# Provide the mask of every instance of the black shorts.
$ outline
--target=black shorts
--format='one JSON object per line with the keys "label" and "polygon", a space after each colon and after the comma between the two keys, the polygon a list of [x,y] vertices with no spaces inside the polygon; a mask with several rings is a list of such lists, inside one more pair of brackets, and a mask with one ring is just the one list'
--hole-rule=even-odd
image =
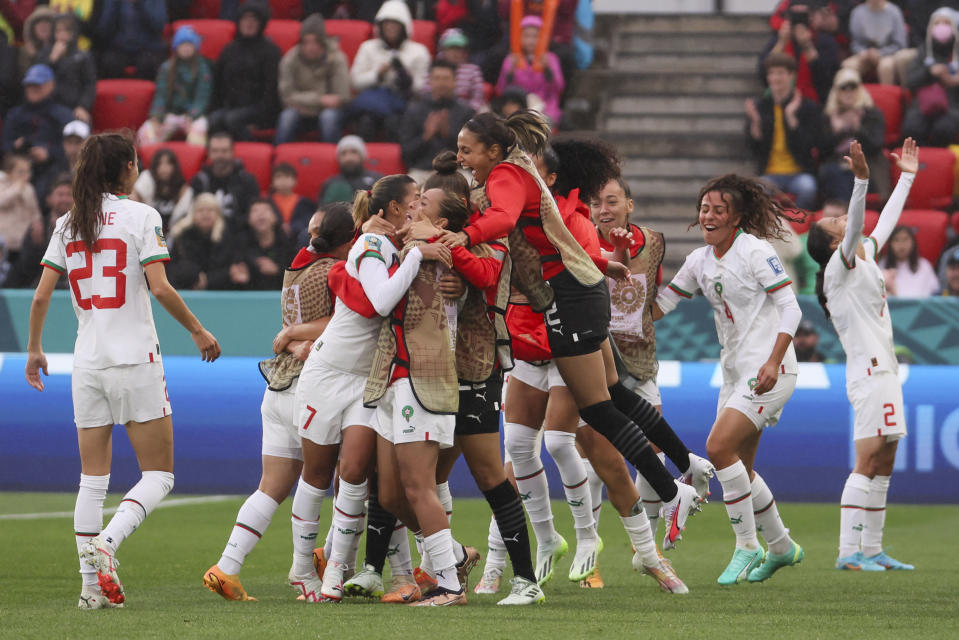
{"label": "black shorts", "polygon": [[503,384],[503,374],[500,368],[490,379],[482,383],[470,383],[461,380],[459,384],[459,410],[456,416],[455,431],[455,436],[498,433],[500,429],[500,408]]}
{"label": "black shorts", "polygon": [[553,305],[544,312],[549,344],[553,357],[568,357],[588,354],[599,350],[603,341],[607,338],[610,320],[610,306],[609,289],[605,278],[591,288],[580,284],[568,270],[565,270],[547,282],[555,294]]}

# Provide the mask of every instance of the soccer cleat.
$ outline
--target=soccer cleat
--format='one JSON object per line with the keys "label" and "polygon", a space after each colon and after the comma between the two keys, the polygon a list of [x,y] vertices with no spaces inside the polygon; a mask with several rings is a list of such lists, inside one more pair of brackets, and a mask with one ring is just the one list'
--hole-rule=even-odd
{"label": "soccer cleat", "polygon": [[87,565],[96,569],[98,582],[102,595],[106,596],[111,603],[115,605],[122,604],[125,600],[124,590],[117,573],[119,562],[105,550],[99,536],[91,539],[82,546],[80,552],[80,557]]}
{"label": "soccer cleat", "polygon": [[256,601],[256,599],[249,596],[245,591],[239,579],[238,575],[225,574],[217,565],[213,565],[203,576],[203,583],[206,588],[215,593],[221,595],[224,599],[238,601]]}
{"label": "soccer cleat", "polygon": [[585,580],[592,573],[596,566],[598,555],[604,550],[604,544],[601,538],[597,535],[593,544],[582,544],[577,541],[577,547],[569,574],[569,580],[575,582]]}
{"label": "soccer cleat", "polygon": [[381,602],[385,603],[406,604],[418,601],[422,598],[421,592],[415,581],[411,575],[399,575],[392,578],[391,590],[381,597]]}
{"label": "soccer cleat", "polygon": [[78,603],[79,610],[87,610],[107,608],[123,608],[123,603],[116,604],[112,603],[102,592],[98,585],[83,586]]}
{"label": "soccer cleat", "polygon": [[683,476],[683,481],[694,488],[702,502],[707,502],[707,499],[710,494],[709,486],[710,480],[714,475],[715,469],[710,461],[692,453],[688,454],[690,465],[687,471]]}
{"label": "soccer cleat", "polygon": [[545,595],[540,586],[536,583],[522,577],[516,576],[511,579],[511,590],[510,595],[498,602],[497,605],[512,606],[519,606],[535,604],[541,604],[545,602]]}
{"label": "soccer cleat", "polygon": [[438,583],[435,577],[421,567],[416,567],[413,571],[413,576],[423,595],[430,593],[438,587]]}
{"label": "soccer cleat", "polygon": [[865,557],[860,550],[848,556],[837,558],[835,567],[840,570],[863,571],[868,571],[872,572],[885,571],[885,567],[874,562],[870,559]]}
{"label": "soccer cleat", "polygon": [[903,563],[889,556],[883,551],[878,554],[865,558],[867,560],[880,566],[887,570],[913,570],[915,569],[914,565]]}
{"label": "soccer cleat", "polygon": [[463,561],[456,565],[457,576],[462,590],[468,590],[468,578],[470,573],[477,564],[481,560],[481,556],[477,549],[473,547],[463,545],[465,556]]}
{"label": "soccer cleat", "polygon": [[677,575],[674,570],[671,564],[661,558],[655,565],[649,566],[643,566],[642,573],[650,576],[655,579],[664,591],[675,594],[689,594],[689,589]]}
{"label": "soccer cleat", "polygon": [[321,593],[322,585],[322,581],[315,571],[306,576],[297,576],[291,569],[288,575],[288,579],[290,586],[299,594],[298,598],[311,603],[318,603],[323,601]]}
{"label": "soccer cleat", "polygon": [[320,593],[322,602],[340,602],[344,594],[344,575],[345,565],[331,561],[327,563],[322,581]]}
{"label": "soccer cleat", "polygon": [[579,582],[580,588],[597,589],[601,589],[605,586],[597,564],[589,576]]}
{"label": "soccer cleat", "polygon": [[343,586],[346,595],[358,597],[375,598],[383,598],[385,591],[382,576],[370,565],[365,565],[363,569],[347,581]]}
{"label": "soccer cleat", "polygon": [[682,536],[688,517],[700,509],[700,498],[695,488],[690,485],[684,484],[677,481],[676,485],[678,490],[676,496],[670,502],[664,502],[662,514],[662,518],[665,524],[666,532],[662,549],[667,550],[674,548],[677,542]]}
{"label": "soccer cleat", "polygon": [[444,606],[455,606],[464,605],[467,603],[465,590],[454,592],[442,587],[437,587],[430,594],[415,602],[411,602],[408,606],[416,607],[421,606],[435,607]]}
{"label": "soccer cleat", "polygon": [[792,541],[792,547],[786,554],[776,554],[767,552],[764,560],[761,565],[749,572],[748,578],[749,582],[762,582],[769,578],[780,568],[797,565],[804,559],[804,552],[801,546]]}
{"label": "soccer cleat", "polygon": [[568,544],[564,538],[557,533],[551,543],[537,547],[536,573],[535,573],[538,585],[542,586],[548,582],[553,576],[555,565],[568,551]]}
{"label": "soccer cleat", "polygon": [[752,570],[760,565],[764,559],[765,553],[762,548],[751,550],[736,548],[731,560],[717,581],[721,585],[733,585],[746,580]]}
{"label": "soccer cleat", "polygon": [[325,556],[325,552],[323,547],[314,549],[313,554],[313,564],[317,574],[321,579],[323,578],[325,569],[327,564],[327,560]]}
{"label": "soccer cleat", "polygon": [[484,572],[480,580],[474,588],[474,593],[479,594],[495,594],[499,591],[503,569],[492,567],[487,567]]}

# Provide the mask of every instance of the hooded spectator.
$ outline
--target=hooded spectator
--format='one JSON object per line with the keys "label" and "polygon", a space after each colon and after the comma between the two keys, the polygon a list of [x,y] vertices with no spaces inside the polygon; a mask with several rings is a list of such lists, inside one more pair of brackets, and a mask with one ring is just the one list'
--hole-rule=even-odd
{"label": "hooded spectator", "polygon": [[902,132],[905,137],[912,137],[921,145],[944,147],[954,143],[959,135],[959,36],[953,10],[943,7],[932,14],[927,31],[927,40],[921,47],[907,74],[906,86],[916,97],[903,118]]}
{"label": "hooded spectator", "polygon": [[232,138],[225,131],[211,135],[207,147],[208,164],[199,171],[189,183],[195,194],[210,193],[215,195],[221,209],[220,214],[236,228],[240,228],[244,223],[251,203],[259,196],[260,190],[256,178],[244,169],[243,162],[235,157]]}
{"label": "hooded spectator", "polygon": [[21,75],[25,73],[32,65],[36,64],[40,53],[53,42],[54,32],[53,26],[57,13],[47,6],[38,6],[25,21],[23,29],[23,44],[20,50],[19,62]]}
{"label": "hooded spectator", "polygon": [[370,189],[375,182],[383,176],[377,172],[367,169],[364,164],[367,158],[367,151],[364,141],[359,137],[352,134],[341,139],[337,145],[337,158],[339,169],[339,174],[326,180],[321,187],[318,200],[322,206],[332,202],[343,201],[352,202],[356,191]]}
{"label": "hooded spectator", "polygon": [[129,75],[128,68],[132,68],[135,77],[152,81],[156,78],[157,71],[166,54],[166,46],[163,40],[163,31],[167,21],[166,0],[103,0],[97,26],[99,57],[97,67],[100,78],[117,78]]}
{"label": "hooded spectator", "polygon": [[53,99],[71,109],[76,119],[89,123],[96,92],[97,75],[93,57],[89,52],[80,50],[77,43],[78,33],[78,22],[71,14],[57,16],[54,26],[54,39],[38,56],[39,62],[49,66],[54,70],[56,86]]}

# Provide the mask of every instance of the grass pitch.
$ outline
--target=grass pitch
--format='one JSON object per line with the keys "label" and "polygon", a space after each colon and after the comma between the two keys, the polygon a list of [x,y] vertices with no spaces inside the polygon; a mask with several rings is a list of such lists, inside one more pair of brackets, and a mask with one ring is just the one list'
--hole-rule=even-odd
{"label": "grass pitch", "polygon": [[[426,610],[349,600],[340,605],[307,605],[298,601],[285,582],[292,548],[288,522],[289,502],[285,502],[241,573],[244,586],[259,603],[230,603],[202,588],[201,574],[218,559],[243,497],[208,503],[179,505],[157,510],[117,553],[128,602],[123,610],[79,611],[75,608],[80,588],[71,516],[20,520],[0,519],[0,537],[7,552],[0,578],[0,638],[355,638],[365,640],[407,638],[606,638],[629,637],[729,638],[955,638],[959,632],[959,580],[953,551],[959,516],[956,506],[891,506],[884,539],[891,555],[917,566],[917,571],[868,574],[834,571],[839,517],[838,505],[780,504],[783,518],[807,553],[801,566],[782,570],[766,583],[722,588],[715,583],[733,551],[733,539],[722,504],[717,501],[691,520],[684,540],[669,556],[691,591],[687,597],[662,593],[652,579],[632,571],[630,546],[615,512],[605,504],[600,529],[607,546],[599,561],[606,589],[590,591],[566,580],[574,538],[569,511],[561,501],[553,505],[558,527],[571,543],[570,556],[560,561],[557,574],[545,588],[548,600],[544,606],[506,609],[494,606],[500,597],[469,594],[469,606],[440,610]],[[485,552],[489,512],[483,501],[462,499],[455,501],[453,527],[456,538]],[[0,493],[0,515],[72,511],[74,495]],[[330,502],[324,502],[320,539],[330,523]],[[479,577],[481,565],[471,577],[471,588]],[[119,493],[107,505],[116,505]]]}

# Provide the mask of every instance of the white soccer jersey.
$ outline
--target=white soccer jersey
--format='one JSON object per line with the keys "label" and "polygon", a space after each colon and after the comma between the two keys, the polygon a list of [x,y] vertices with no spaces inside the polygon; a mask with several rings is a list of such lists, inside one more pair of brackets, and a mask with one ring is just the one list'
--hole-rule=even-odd
{"label": "white soccer jersey", "polygon": [[[780,330],[781,320],[780,313],[769,294],[790,285],[791,281],[772,246],[768,242],[739,230],[730,248],[720,259],[712,246],[701,247],[692,252],[668,287],[678,295],[689,299],[699,289],[713,308],[718,338],[722,347],[721,356],[725,380],[755,377],[759,369],[769,358]],[[794,348],[790,343],[782,362],[781,373],[799,373]]]}
{"label": "white soccer jersey", "polygon": [[873,238],[866,238],[863,245],[866,258],[856,256],[851,265],[846,266],[841,250],[837,249],[827,265],[824,275],[824,289],[831,318],[847,357],[846,370],[847,381],[859,379],[881,371],[898,372],[898,365],[894,352],[893,331],[885,293],[885,284],[882,272],[874,260],[878,248]]}
{"label": "white soccer jersey", "polygon": [[78,320],[78,331],[73,364],[79,368],[102,369],[114,366],[147,363],[159,358],[159,347],[152,313],[148,287],[143,267],[153,262],[170,260],[163,234],[161,217],[155,209],[122,196],[105,194],[101,208],[101,223],[96,252],[91,252],[83,242],[71,238],[68,223],[71,213],[64,215],[57,222],[50,243],[42,261],[43,265],[67,276],[70,284],[72,301]]}

